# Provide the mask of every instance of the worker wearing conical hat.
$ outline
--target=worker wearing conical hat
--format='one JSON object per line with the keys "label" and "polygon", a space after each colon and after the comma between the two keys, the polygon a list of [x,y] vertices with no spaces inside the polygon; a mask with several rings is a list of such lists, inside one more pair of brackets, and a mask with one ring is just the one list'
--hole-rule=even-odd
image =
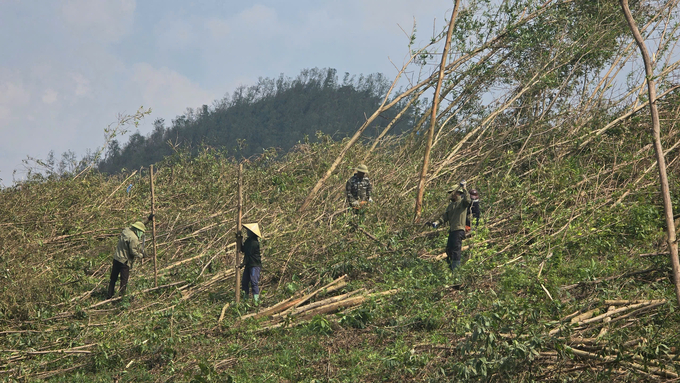
{"label": "worker wearing conical hat", "polygon": [[462,180],[458,188],[449,191],[449,196],[450,202],[447,208],[438,220],[425,224],[435,228],[442,224],[449,223],[449,235],[446,248],[447,260],[452,271],[459,267],[461,263],[462,242],[465,237],[466,221],[468,208],[471,206],[472,200],[466,188],[466,181]]}
{"label": "worker wearing conical hat", "polygon": [[[146,228],[144,223],[137,221],[122,231],[115,251],[108,290],[108,299],[111,299],[115,293],[115,285],[120,275],[120,294],[125,295],[130,272],[136,260],[143,259],[144,251],[142,242]],[[153,215],[150,215],[146,223],[153,219]]]}
{"label": "worker wearing conical hat", "polygon": [[374,202],[371,197],[372,187],[368,175],[368,168],[365,164],[361,164],[356,167],[354,175],[346,182],[346,199],[350,206],[355,209],[359,209],[369,202]]}
{"label": "worker wearing conical hat", "polygon": [[261,258],[259,238],[262,237],[258,223],[242,224],[247,234],[247,238],[242,245],[241,249],[244,254],[244,258],[240,267],[244,267],[241,283],[241,288],[247,298],[252,287],[253,298],[255,305],[259,304],[259,300],[260,292],[259,283],[262,264]]}

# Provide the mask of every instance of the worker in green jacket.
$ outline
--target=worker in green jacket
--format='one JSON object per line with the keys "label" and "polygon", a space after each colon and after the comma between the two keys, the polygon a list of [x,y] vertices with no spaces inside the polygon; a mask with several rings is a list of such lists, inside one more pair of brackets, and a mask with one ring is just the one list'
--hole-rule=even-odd
{"label": "worker in green jacket", "polygon": [[472,200],[466,188],[466,181],[462,180],[459,185],[459,189],[449,190],[449,198],[451,201],[445,211],[438,220],[431,222],[427,222],[426,225],[436,228],[441,224],[449,223],[449,235],[446,248],[447,260],[452,271],[459,267],[461,263],[462,241],[465,237],[465,231],[467,212],[472,203]]}
{"label": "worker in green jacket", "polygon": [[[118,241],[114,254],[113,264],[108,289],[108,299],[111,299],[115,293],[115,285],[120,275],[120,295],[124,295],[126,291],[129,275],[134,263],[138,259],[142,259],[144,255],[143,242],[144,235],[146,228],[144,223],[137,221],[127,228],[123,229]],[[150,215],[148,221],[153,219],[153,215]]]}

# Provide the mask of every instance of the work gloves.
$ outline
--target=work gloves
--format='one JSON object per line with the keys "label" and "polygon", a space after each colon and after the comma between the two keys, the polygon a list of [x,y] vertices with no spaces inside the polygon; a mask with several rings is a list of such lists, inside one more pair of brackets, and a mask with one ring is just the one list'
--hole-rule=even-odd
{"label": "work gloves", "polygon": [[461,180],[459,185],[464,188],[465,188],[466,184],[466,180]]}
{"label": "work gloves", "polygon": [[155,216],[155,214],[151,213],[147,218],[150,223],[151,220],[152,222]]}
{"label": "work gloves", "polygon": [[356,200],[351,202],[350,204],[353,209],[361,209],[365,207],[370,202],[372,202],[372,199],[369,199],[369,201],[358,201]]}

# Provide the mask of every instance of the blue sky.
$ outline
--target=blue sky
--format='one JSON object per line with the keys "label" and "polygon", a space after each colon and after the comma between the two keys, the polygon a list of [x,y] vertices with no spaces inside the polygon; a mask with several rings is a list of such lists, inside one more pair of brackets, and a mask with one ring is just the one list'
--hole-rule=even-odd
{"label": "blue sky", "polygon": [[140,133],[148,134],[156,117],[170,121],[190,107],[211,104],[239,86],[254,84],[259,77],[296,76],[303,68],[336,68],[338,73],[365,74],[380,72],[393,79],[407,55],[408,34],[416,20],[420,45],[427,43],[435,30],[440,32],[453,7],[453,0],[353,0],[333,1],[313,0],[247,2],[227,0],[189,1],[163,0],[0,0],[0,108],[0,185],[8,186],[25,175],[21,160],[27,156],[45,158],[51,149],[58,155],[69,149],[80,155],[103,144],[105,127],[114,122],[120,113],[134,113],[141,105],[154,111],[139,126]]}

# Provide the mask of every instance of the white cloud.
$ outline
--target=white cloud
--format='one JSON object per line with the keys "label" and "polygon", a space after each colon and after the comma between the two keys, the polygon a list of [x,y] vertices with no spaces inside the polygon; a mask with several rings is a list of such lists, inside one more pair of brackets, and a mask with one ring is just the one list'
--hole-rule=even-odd
{"label": "white cloud", "polygon": [[75,88],[74,92],[76,96],[80,97],[88,95],[90,92],[90,81],[81,74],[79,73],[71,73],[71,77],[75,83]]}
{"label": "white cloud", "polygon": [[213,39],[219,39],[227,37],[231,34],[232,29],[229,24],[228,20],[211,17],[205,22],[205,26],[208,31]]}
{"label": "white cloud", "polygon": [[179,114],[189,106],[196,107],[203,104],[210,104],[216,98],[214,94],[204,90],[198,85],[179,73],[166,67],[156,68],[146,63],[134,64],[132,78],[133,86],[141,97],[142,105],[152,107],[155,116],[159,114],[165,117],[173,117]]}
{"label": "white cloud", "polygon": [[168,50],[180,50],[188,48],[193,43],[196,38],[195,25],[180,16],[176,17],[168,17],[158,23],[155,27],[157,38],[157,44],[161,49]]}
{"label": "white cloud", "polygon": [[57,92],[53,89],[48,89],[43,93],[42,100],[45,104],[52,104],[57,101],[58,96],[58,92]]}
{"label": "white cloud", "polygon": [[17,110],[29,104],[30,100],[30,92],[26,89],[22,83],[18,83],[11,81],[4,81],[4,83],[0,77],[0,125],[7,125],[11,119],[17,115],[16,113],[13,115]]}
{"label": "white cloud", "polygon": [[82,36],[90,36],[95,38],[102,39],[106,42],[114,42],[118,41],[130,31],[132,25],[136,4],[136,0],[66,0],[63,4],[61,10],[61,15],[64,21],[73,31]]}
{"label": "white cloud", "polygon": [[258,4],[253,6],[253,7],[246,9],[237,15],[236,19],[240,21],[245,26],[250,26],[251,29],[258,29],[261,27],[270,27],[278,23],[277,13],[275,9]]}

